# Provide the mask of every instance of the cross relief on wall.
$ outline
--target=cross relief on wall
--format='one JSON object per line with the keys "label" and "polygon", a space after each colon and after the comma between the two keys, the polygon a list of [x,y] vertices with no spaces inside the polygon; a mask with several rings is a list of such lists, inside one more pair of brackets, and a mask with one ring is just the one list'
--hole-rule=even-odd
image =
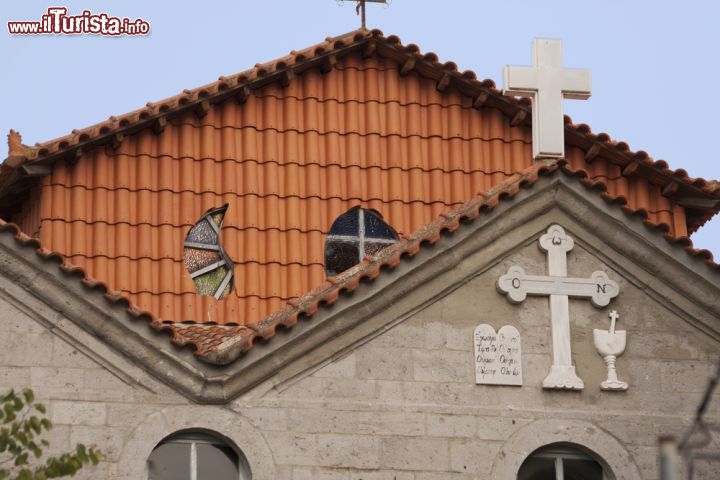
{"label": "cross relief on wall", "polygon": [[583,389],[584,383],[576,374],[571,355],[569,297],[589,299],[595,307],[605,307],[619,294],[619,285],[609,278],[605,272],[595,271],[587,278],[567,277],[567,254],[574,246],[574,242],[559,225],[552,225],[539,240],[540,248],[547,253],[547,276],[529,275],[519,266],[510,267],[507,274],[501,276],[497,283],[498,289],[513,303],[522,303],[528,295],[549,297],[552,336],[553,362],[550,372],[543,381],[543,387],[551,389],[567,389],[578,390]]}

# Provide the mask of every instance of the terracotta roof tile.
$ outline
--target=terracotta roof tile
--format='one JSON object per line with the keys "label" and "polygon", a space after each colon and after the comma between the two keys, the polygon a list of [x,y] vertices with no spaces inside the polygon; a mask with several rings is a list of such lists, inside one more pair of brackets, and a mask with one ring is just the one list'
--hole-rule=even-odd
{"label": "terracotta roof tile", "polygon": [[[292,86],[292,79],[297,74],[319,66],[321,71],[337,67],[337,61],[341,56],[360,51],[365,57],[372,50],[370,62],[378,55],[397,63],[413,59],[412,71],[435,82],[448,75],[453,86],[477,106],[487,103],[514,117],[519,109],[529,110],[528,100],[503,97],[491,79],[479,81],[473,71],[460,72],[454,62],[439,63],[438,56],[431,52],[423,54],[415,44],[404,45],[396,35],[386,36],[379,30],[368,31],[361,29],[333,38],[327,38],[324,42],[267,63],[257,64],[252,69],[230,76],[220,76],[218,81],[193,89],[186,89],[182,93],[158,102],[148,102],[146,107],[86,128],[75,130],[69,135],[37,145],[24,155],[26,160],[45,158],[90,144],[94,145],[119,141],[114,135],[120,134],[127,135],[127,130],[137,127],[159,129],[168,116],[187,111],[205,111],[206,105],[220,103],[231,97],[252,98],[252,91],[274,83]],[[712,183],[700,178],[690,178],[683,169],[670,170],[665,160],[652,160],[645,151],[633,152],[625,142],[615,141],[606,133],[594,134],[588,125],[574,123],[566,116],[567,130],[579,137],[568,139],[572,142],[579,139],[582,147],[597,145],[601,149],[594,155],[601,154],[617,159],[622,156],[621,166],[636,160],[665,177],[670,175],[707,193],[716,193]],[[340,99],[330,96],[331,100],[343,102],[352,99],[351,95]],[[8,168],[3,168],[0,177],[10,175]]]}
{"label": "terracotta roof tile", "polygon": [[[163,321],[152,313],[160,310],[146,310],[130,301],[126,293],[108,289],[106,284],[88,275],[83,268],[71,264],[65,256],[44,247],[40,241],[22,232],[17,225],[0,220],[0,232],[12,232],[18,245],[35,247],[36,254],[44,260],[58,263],[61,271],[76,276],[87,289],[102,290],[107,301],[113,304],[120,302],[126,303],[129,316],[149,318],[149,327],[170,333],[172,342],[179,346],[193,347],[196,355],[207,362],[220,365],[230,363],[244,352],[251,348],[255,339],[260,338],[266,340],[274,336],[278,326],[291,327],[297,323],[298,319],[311,317],[321,305],[335,303],[342,290],[352,290],[358,287],[362,279],[373,279],[381,274],[383,267],[395,267],[405,255],[414,256],[423,245],[432,245],[440,238],[442,231],[455,231],[463,220],[471,220],[488,211],[505,199],[511,199],[522,188],[531,187],[542,175],[552,175],[561,170],[576,177],[587,186],[596,189],[603,186],[602,181],[589,182],[584,177],[584,173],[575,171],[568,167],[563,160],[545,163],[537,163],[514,174],[506,180],[450,211],[440,214],[436,219],[374,255],[366,257],[362,262],[339,275],[327,279],[319,286],[283,303],[255,324],[248,325]],[[712,252],[693,248],[691,240],[686,237],[679,239],[666,234],[666,240],[676,246],[681,246],[689,255],[702,258],[711,270],[720,271],[720,265],[714,262]],[[609,202],[617,204],[617,199],[601,191],[601,195]],[[642,211],[622,207],[630,215],[642,215]],[[657,224],[645,222],[646,226],[655,231],[659,229]]]}
{"label": "terracotta roof tile", "polygon": [[[476,110],[457,92],[437,93],[433,82],[417,76],[398,77],[396,63],[379,57],[370,62],[348,54],[331,72],[307,71],[284,89],[269,85],[239,105],[232,101],[216,105],[199,118],[192,111],[168,121],[160,135],[148,129],[126,138],[116,150],[104,145],[83,155],[79,163],[57,160],[50,174],[42,178],[38,226],[40,240],[116,290],[127,293],[134,303],[166,320],[251,324],[324,281],[323,241],[336,217],[357,205],[375,209],[400,233],[409,233],[531,163],[530,130],[511,126],[499,110]],[[235,291],[223,302],[196,297],[194,286],[182,264],[182,242],[188,230],[206,210],[225,203],[229,205],[222,232],[222,245],[236,264]]]}
{"label": "terracotta roof tile", "polygon": [[[569,167],[564,160],[545,163],[537,163],[515,174],[505,181],[448,212],[440,214],[435,220],[374,255],[366,257],[361,263],[334,277],[328,278],[325,284],[289,301],[283,309],[274,312],[248,329],[240,330],[234,333],[228,330],[220,331],[215,326],[190,324],[168,324],[176,337],[188,338],[187,343],[195,344],[197,355],[209,363],[220,364],[230,363],[243,353],[252,347],[254,338],[268,339],[273,337],[278,326],[293,327],[301,317],[306,319],[316,313],[321,304],[331,304],[338,300],[341,290],[355,290],[363,279],[373,279],[380,275],[383,267],[395,267],[405,255],[412,256],[419,252],[421,245],[433,245],[440,237],[442,232],[456,230],[464,220],[471,220],[493,208],[502,200],[514,197],[520,189],[531,187],[542,175],[551,175],[560,170],[579,178],[580,182],[591,188],[606,187],[601,180],[588,182],[584,177],[584,172],[578,172]],[[714,263],[712,253],[703,249],[695,249],[688,237],[678,238],[665,234],[664,238],[671,244],[682,246],[690,256],[703,258],[707,267],[720,272],[720,264]],[[604,192],[605,188],[600,188],[602,197],[610,203],[618,204],[618,198]],[[622,206],[623,211],[629,215],[647,216],[643,210],[635,210]],[[666,229],[662,226],[644,220],[645,226],[654,231]]]}
{"label": "terracotta roof tile", "polygon": [[[478,81],[472,72],[459,72],[453,63],[440,63],[435,54],[421,54],[415,45],[403,46],[396,36],[384,37],[380,31],[357,31],[182,94],[27,150],[16,133],[9,139],[14,160],[0,167],[0,207],[48,248],[65,254],[68,260],[156,317],[182,326],[184,321],[252,325],[325,281],[323,265],[323,240],[335,218],[356,205],[377,210],[401,234],[409,235],[445,212],[533,167],[529,116],[520,123],[511,121],[529,108],[528,101],[503,97],[490,80]],[[668,234],[681,240],[716,211],[720,193],[717,184],[688,178],[684,171],[671,171],[663,161],[654,162],[643,152],[634,152],[604,134],[594,135],[587,126],[567,124],[567,169]],[[183,236],[206,210],[228,203],[222,234],[222,246],[235,263],[235,291],[224,302],[198,296],[181,262]],[[678,203],[679,194],[701,199],[706,207],[686,208]]]}

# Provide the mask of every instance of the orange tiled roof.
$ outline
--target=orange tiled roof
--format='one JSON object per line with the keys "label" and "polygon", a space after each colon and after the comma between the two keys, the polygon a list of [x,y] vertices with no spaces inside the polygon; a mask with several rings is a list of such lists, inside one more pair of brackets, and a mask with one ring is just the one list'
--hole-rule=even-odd
{"label": "orange tiled roof", "polygon": [[[441,215],[428,224],[374,255],[365,258],[361,263],[337,276],[326,280],[323,284],[295,299],[289,300],[282,308],[251,325],[226,325],[163,321],[150,312],[143,311],[131,302],[120,292],[110,290],[105,283],[88,276],[84,270],[69,264],[63,255],[45,249],[38,240],[20,231],[17,225],[0,220],[0,232],[7,231],[13,232],[18,245],[35,245],[37,255],[46,261],[60,261],[59,269],[68,274],[82,276],[81,280],[85,288],[104,291],[106,300],[110,303],[126,302],[128,314],[133,317],[147,317],[151,328],[169,333],[173,343],[194,348],[195,354],[206,362],[220,365],[229,363],[251,348],[255,339],[269,339],[274,336],[278,326],[293,327],[301,317],[308,318],[316,313],[321,304],[333,304],[343,290],[355,290],[363,279],[373,279],[381,273],[383,267],[395,267],[405,255],[414,256],[423,244],[433,245],[440,237],[442,231],[455,231],[463,220],[471,220],[495,207],[500,201],[511,199],[523,188],[531,187],[541,175],[552,175],[561,170],[578,177],[580,182],[596,190],[598,183],[588,180],[582,172],[573,172],[562,160],[545,163],[537,163],[521,171],[487,191],[478,195],[467,202]],[[705,258],[705,263],[713,270],[720,271],[720,264],[714,263],[712,253],[707,250],[695,249],[689,239],[678,239],[666,233],[664,238],[673,245],[681,245],[690,256]],[[645,212],[620,206],[627,214],[645,216]],[[617,199],[603,192],[601,194],[606,201],[617,204]],[[646,226],[656,232],[660,229],[652,222],[644,220]]]}
{"label": "orange tiled roof", "polygon": [[[26,147],[13,135],[10,156],[0,171],[0,196],[6,213],[51,250],[64,253],[67,260],[162,320],[227,323],[251,326],[323,282],[323,240],[335,217],[359,204],[379,211],[398,232],[408,234],[431,222],[433,218],[532,166],[528,102],[502,97],[491,81],[477,81],[471,71],[460,73],[452,63],[440,64],[434,54],[421,55],[415,45],[403,46],[396,37],[384,37],[380,31],[357,31],[236,75],[33,148]],[[566,125],[568,168],[602,185],[609,197],[643,213],[652,224],[662,226],[673,238],[683,238],[715,212],[720,193],[716,184],[687,177],[684,171],[670,171],[665,164],[610,140],[606,134],[593,135],[586,126]],[[222,235],[223,246],[235,263],[235,292],[224,302],[198,296],[182,262],[182,243],[188,229],[207,209],[229,203]],[[20,204],[11,205],[9,197],[23,191],[28,194]],[[697,200],[694,208],[682,206],[681,196]]]}

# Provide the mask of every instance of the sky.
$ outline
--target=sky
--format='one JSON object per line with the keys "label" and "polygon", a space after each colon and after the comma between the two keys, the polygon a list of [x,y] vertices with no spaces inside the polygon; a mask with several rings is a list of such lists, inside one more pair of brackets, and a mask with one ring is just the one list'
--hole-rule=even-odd
{"label": "sky", "polygon": [[[434,51],[442,61],[454,61],[461,70],[473,70],[479,78],[492,78],[501,88],[503,65],[531,65],[531,40],[536,37],[562,39],[565,67],[592,69],[594,93],[588,101],[565,100],[565,112],[577,123],[588,123],[595,132],[603,132],[677,168],[684,168],[691,176],[720,180],[720,159],[711,142],[717,133],[716,119],[720,106],[720,95],[713,93],[720,69],[718,62],[720,1],[608,0],[597,2],[530,0],[506,0],[491,2],[480,0],[394,0],[388,5],[368,4],[368,27],[399,36],[404,44],[416,43],[423,52]],[[98,1],[21,1],[0,3],[0,55],[3,65],[0,81],[0,131],[3,135],[12,128],[21,132],[25,144],[46,141],[176,94],[273,59],[360,27],[353,1],[310,0]],[[71,14],[80,14],[83,10],[150,22],[149,36],[14,36],[7,33],[6,21],[39,20],[50,6],[66,6]],[[692,237],[696,247],[710,249],[720,259],[720,218],[715,218]]]}

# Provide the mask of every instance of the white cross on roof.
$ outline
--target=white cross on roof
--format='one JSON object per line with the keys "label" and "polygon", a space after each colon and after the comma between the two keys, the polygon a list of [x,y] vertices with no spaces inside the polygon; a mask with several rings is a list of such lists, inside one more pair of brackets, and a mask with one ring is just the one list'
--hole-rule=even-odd
{"label": "white cross on roof", "polygon": [[563,98],[586,99],[591,96],[591,70],[567,69],[562,67],[562,47],[561,40],[533,39],[533,67],[506,66],[504,70],[504,95],[532,96],[532,105],[533,156],[535,160],[564,157],[564,126],[562,102]]}

